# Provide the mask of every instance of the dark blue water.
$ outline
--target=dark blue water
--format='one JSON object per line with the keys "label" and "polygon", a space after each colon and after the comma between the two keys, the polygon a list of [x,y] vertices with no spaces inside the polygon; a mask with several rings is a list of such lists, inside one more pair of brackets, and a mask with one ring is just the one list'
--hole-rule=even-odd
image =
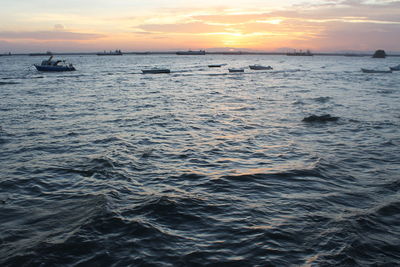
{"label": "dark blue water", "polygon": [[[43,58],[23,56],[0,57],[0,266],[225,266],[395,266],[400,264],[400,86],[400,73],[382,74],[363,74],[359,68],[385,68],[399,64],[398,57],[379,60],[369,58],[258,56],[147,56],[114,57],[72,56],[66,57],[78,70],[70,73],[39,73],[31,66]],[[228,74],[229,67],[244,67],[255,63],[274,66],[273,71],[252,71],[246,68],[245,73]],[[336,121],[303,123],[305,116],[326,114],[340,118]],[[149,67],[169,67],[172,74],[143,75],[140,70]],[[208,69],[207,64],[228,64],[222,68]]]}

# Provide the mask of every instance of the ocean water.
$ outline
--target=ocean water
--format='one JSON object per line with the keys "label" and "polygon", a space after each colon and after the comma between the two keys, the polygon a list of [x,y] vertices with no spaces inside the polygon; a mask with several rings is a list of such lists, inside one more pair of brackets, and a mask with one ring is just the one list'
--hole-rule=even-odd
{"label": "ocean water", "polygon": [[[359,68],[386,68],[400,63],[400,58],[379,59],[344,57],[231,56],[223,55],[189,56],[161,55],[126,55],[118,57],[65,56],[78,70],[70,73],[40,73],[31,66],[44,58],[23,56],[0,57],[0,266],[396,266],[400,264],[400,71],[389,74],[363,74]],[[228,74],[229,67],[245,67],[251,64],[272,65],[273,71],[252,71],[247,68],[244,73]],[[302,121],[306,116],[326,114],[340,118],[336,121],[306,123]],[[142,75],[140,69],[164,66],[171,69],[171,74]],[[220,68],[207,68],[208,64],[228,64]]]}

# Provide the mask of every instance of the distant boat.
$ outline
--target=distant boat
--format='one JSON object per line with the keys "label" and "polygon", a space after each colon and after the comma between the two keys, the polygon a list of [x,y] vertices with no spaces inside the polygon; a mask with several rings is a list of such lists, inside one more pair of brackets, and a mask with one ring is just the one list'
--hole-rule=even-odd
{"label": "distant boat", "polygon": [[372,57],[375,58],[386,58],[386,54],[384,50],[376,50]]}
{"label": "distant boat", "polygon": [[29,56],[49,56],[53,55],[53,53],[49,51],[45,52],[47,53],[30,53]]}
{"label": "distant boat", "polygon": [[154,68],[152,69],[145,69],[141,70],[143,74],[157,74],[166,73],[170,73],[170,69]]}
{"label": "distant boat", "polygon": [[34,65],[38,71],[60,72],[63,71],[74,71],[76,70],[74,66],[71,64],[66,63],[65,60],[55,60],[57,61],[52,60],[53,56],[49,56],[51,57],[47,60],[43,60],[40,65],[34,64]]}
{"label": "distant boat", "polygon": [[230,73],[244,72],[244,69],[242,68],[230,68],[228,69]]}
{"label": "distant boat", "polygon": [[190,50],[186,51],[179,51],[175,53],[178,55],[205,55],[205,50],[201,50],[195,51]]}
{"label": "distant boat", "polygon": [[211,64],[207,66],[210,68],[217,68],[225,65],[227,64]]}
{"label": "distant boat", "polygon": [[400,71],[400,63],[399,65],[392,67],[390,67],[390,70],[393,71]]}
{"label": "distant boat", "polygon": [[361,71],[364,73],[392,73],[392,70],[379,70],[367,69],[361,68]]}
{"label": "distant boat", "polygon": [[249,65],[249,68],[253,70],[271,70],[274,69],[270,66],[253,65],[252,65]]}
{"label": "distant boat", "polygon": [[290,52],[285,55],[289,56],[313,56],[313,54],[309,51],[311,50],[308,50],[304,52],[302,52],[301,50],[298,52],[295,51],[291,53]]}
{"label": "distant boat", "polygon": [[101,56],[112,56],[119,55],[123,55],[121,51],[122,50],[114,50],[116,51],[112,51],[106,52],[107,51],[97,53],[96,55]]}

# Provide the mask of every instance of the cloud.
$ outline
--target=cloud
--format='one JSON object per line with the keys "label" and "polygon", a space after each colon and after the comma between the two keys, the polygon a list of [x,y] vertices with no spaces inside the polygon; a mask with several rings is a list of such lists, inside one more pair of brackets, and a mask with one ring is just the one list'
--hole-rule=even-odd
{"label": "cloud", "polygon": [[[77,15],[49,13],[21,18],[23,22],[32,24],[25,28],[15,27],[7,29],[24,29],[24,31],[0,31],[0,40],[18,42],[59,43],[93,44],[106,46],[111,43],[115,46],[126,43],[128,48],[141,44],[146,50],[153,45],[165,48],[184,45],[194,48],[200,41],[202,48],[217,46],[229,46],[244,47],[268,50],[280,47],[294,47],[298,49],[332,50],[336,47],[357,48],[368,47],[373,50],[377,47],[393,47],[400,42],[399,28],[400,20],[400,1],[382,0],[352,0],[282,1],[272,5],[273,1],[249,0],[254,5],[246,4],[243,0],[223,6],[206,5],[190,7],[184,5],[174,8],[159,6],[152,8],[143,8],[144,12],[135,11],[133,18],[131,11],[125,8],[124,12],[101,14],[88,12]],[[29,31],[27,30],[51,26],[45,31]],[[63,25],[73,25],[75,30],[69,30]],[[290,3],[301,3],[289,6]],[[103,34],[90,33],[95,31]],[[244,5],[235,5],[240,2]]]}
{"label": "cloud", "polygon": [[[396,25],[385,25],[385,27],[380,27],[373,23],[368,24],[348,23],[332,23],[320,34],[320,38],[312,40],[312,44],[330,50],[337,49],[372,50],[380,48],[394,51],[398,50],[398,46],[400,33],[400,28]],[[306,41],[311,44],[311,40]]]}
{"label": "cloud", "polygon": [[[194,12],[185,16],[170,16],[174,18],[179,18],[176,23],[149,23],[136,26],[138,36],[153,38],[157,36],[180,36],[188,40],[195,36],[203,36],[207,35],[206,39],[217,44],[231,44],[253,47],[267,47],[291,46],[299,49],[334,50],[336,46],[341,49],[350,49],[354,48],[364,50],[373,49],[379,47],[396,50],[396,46],[400,41],[400,36],[397,29],[400,23],[400,1],[373,3],[356,0],[339,1],[331,0],[322,3],[303,6],[294,6],[286,9],[271,11],[259,10],[259,12],[240,12],[229,10],[217,10],[205,12]],[[165,18],[170,17],[164,13]]]}
{"label": "cloud", "polygon": [[63,31],[64,30],[64,26],[61,24],[55,24],[54,26],[54,30],[57,31]]}
{"label": "cloud", "polygon": [[211,25],[201,22],[191,22],[189,23],[164,24],[148,24],[140,25],[136,27],[146,32],[169,33],[183,33],[190,34],[209,33],[223,31],[225,31],[225,27],[218,25]]}
{"label": "cloud", "polygon": [[224,14],[204,15],[192,16],[193,19],[205,22],[212,23],[220,23],[224,24],[241,23],[252,22],[250,21],[268,19],[271,17],[267,14],[262,13],[260,14],[255,13],[253,14]]}
{"label": "cloud", "polygon": [[20,32],[14,31],[0,31],[0,39],[5,39],[9,40],[18,39],[43,40],[91,40],[105,37],[105,35],[101,34],[85,33],[81,33],[56,30],[58,31],[18,31]]}
{"label": "cloud", "polygon": [[136,32],[132,32],[135,34],[140,35],[152,35],[157,34],[153,32],[143,31],[134,31]]}
{"label": "cloud", "polygon": [[346,1],[338,1],[335,5],[327,6],[318,6],[313,8],[296,10],[296,13],[293,13],[290,17],[294,18],[311,19],[318,19],[322,20],[331,19],[338,19],[348,17],[362,17],[366,20],[392,22],[400,22],[400,1],[372,3],[369,3],[365,1],[355,0],[348,0]]}

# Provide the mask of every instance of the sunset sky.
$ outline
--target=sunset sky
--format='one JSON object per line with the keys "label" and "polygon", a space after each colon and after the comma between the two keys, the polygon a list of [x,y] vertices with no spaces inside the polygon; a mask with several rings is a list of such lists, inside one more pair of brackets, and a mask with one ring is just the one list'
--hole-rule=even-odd
{"label": "sunset sky", "polygon": [[286,51],[293,48],[324,52],[350,50],[359,51],[369,51],[379,49],[390,51],[400,51],[400,1],[380,0],[317,0],[311,1],[277,0],[204,0],[200,1],[188,0],[70,0],[0,0],[0,52],[41,52],[49,50],[55,52],[98,51],[120,49],[124,51],[167,51],[172,50],[233,48],[269,51]]}

